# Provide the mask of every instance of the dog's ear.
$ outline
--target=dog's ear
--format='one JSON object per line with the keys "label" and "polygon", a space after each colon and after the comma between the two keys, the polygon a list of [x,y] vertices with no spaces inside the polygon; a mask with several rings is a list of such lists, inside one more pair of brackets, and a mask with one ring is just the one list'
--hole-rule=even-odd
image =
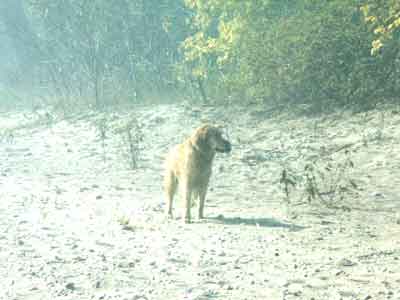
{"label": "dog's ear", "polygon": [[208,143],[208,139],[210,127],[209,125],[204,125],[200,127],[192,134],[191,140],[192,144],[201,149],[203,148],[209,147]]}

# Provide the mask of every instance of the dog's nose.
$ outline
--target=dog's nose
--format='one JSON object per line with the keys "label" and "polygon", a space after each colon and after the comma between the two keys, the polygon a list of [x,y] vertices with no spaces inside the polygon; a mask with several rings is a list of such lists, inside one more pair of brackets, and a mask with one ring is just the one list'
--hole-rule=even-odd
{"label": "dog's nose", "polygon": [[225,150],[226,152],[230,152],[232,148],[231,144],[229,142],[225,142]]}

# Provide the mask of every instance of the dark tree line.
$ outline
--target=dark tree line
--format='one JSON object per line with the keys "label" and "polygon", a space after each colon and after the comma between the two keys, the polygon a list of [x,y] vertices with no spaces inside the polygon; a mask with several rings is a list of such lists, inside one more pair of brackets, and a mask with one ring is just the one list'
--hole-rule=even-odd
{"label": "dark tree line", "polygon": [[321,110],[327,107],[355,106],[369,108],[383,101],[394,101],[400,92],[399,75],[400,60],[399,53],[400,3],[396,1],[364,0],[328,1],[228,0],[95,0],[91,1],[75,0],[1,0],[0,5],[0,41],[6,41],[13,50],[13,69],[3,70],[3,82],[11,88],[26,89],[64,105],[84,103],[99,107],[120,102],[142,102],[189,96],[200,101],[223,101],[228,98],[240,101],[256,101],[270,105],[286,105],[296,103],[310,103],[314,109]]}

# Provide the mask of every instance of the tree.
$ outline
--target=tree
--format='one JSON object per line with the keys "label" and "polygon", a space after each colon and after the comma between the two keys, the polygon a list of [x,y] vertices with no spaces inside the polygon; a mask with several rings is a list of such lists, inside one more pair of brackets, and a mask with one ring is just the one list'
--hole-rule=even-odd
{"label": "tree", "polygon": [[29,4],[30,17],[41,37],[40,44],[44,52],[48,53],[48,58],[44,65],[57,94],[69,98],[75,98],[77,93],[80,98],[93,98],[97,107],[101,107],[108,101],[114,102],[122,98],[137,99],[145,96],[142,91],[155,90],[160,94],[166,93],[168,89],[174,88],[174,66],[179,58],[178,48],[185,31],[184,22],[185,18],[180,1],[128,0],[107,1],[101,0],[90,1],[76,0],[67,1],[31,0]]}
{"label": "tree", "polygon": [[190,68],[194,76],[198,76],[207,80],[207,87],[229,95],[234,95],[239,99],[254,99],[270,104],[310,103],[316,109],[320,110],[329,107],[361,105],[366,108],[372,107],[377,100],[387,96],[389,90],[394,91],[398,66],[388,65],[388,58],[395,54],[389,52],[378,61],[370,56],[368,43],[372,36],[363,23],[358,1],[354,0],[338,1],[322,1],[318,2],[307,0],[293,2],[289,1],[261,0],[257,1],[187,0],[186,4],[194,11],[193,23],[197,32],[184,42],[185,62]]}
{"label": "tree", "polygon": [[394,39],[399,40],[400,32],[400,2],[396,0],[370,0],[360,7],[363,13],[366,23],[369,24],[375,35],[375,38],[372,42],[371,53],[374,54],[378,53],[383,46],[385,42]]}

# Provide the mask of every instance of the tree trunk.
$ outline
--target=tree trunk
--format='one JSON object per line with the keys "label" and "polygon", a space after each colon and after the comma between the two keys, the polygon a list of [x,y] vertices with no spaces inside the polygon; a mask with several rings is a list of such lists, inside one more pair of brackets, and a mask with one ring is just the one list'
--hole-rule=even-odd
{"label": "tree trunk", "polygon": [[197,79],[197,81],[199,90],[204,104],[208,104],[208,101],[206,93],[204,88],[203,81],[199,76]]}

